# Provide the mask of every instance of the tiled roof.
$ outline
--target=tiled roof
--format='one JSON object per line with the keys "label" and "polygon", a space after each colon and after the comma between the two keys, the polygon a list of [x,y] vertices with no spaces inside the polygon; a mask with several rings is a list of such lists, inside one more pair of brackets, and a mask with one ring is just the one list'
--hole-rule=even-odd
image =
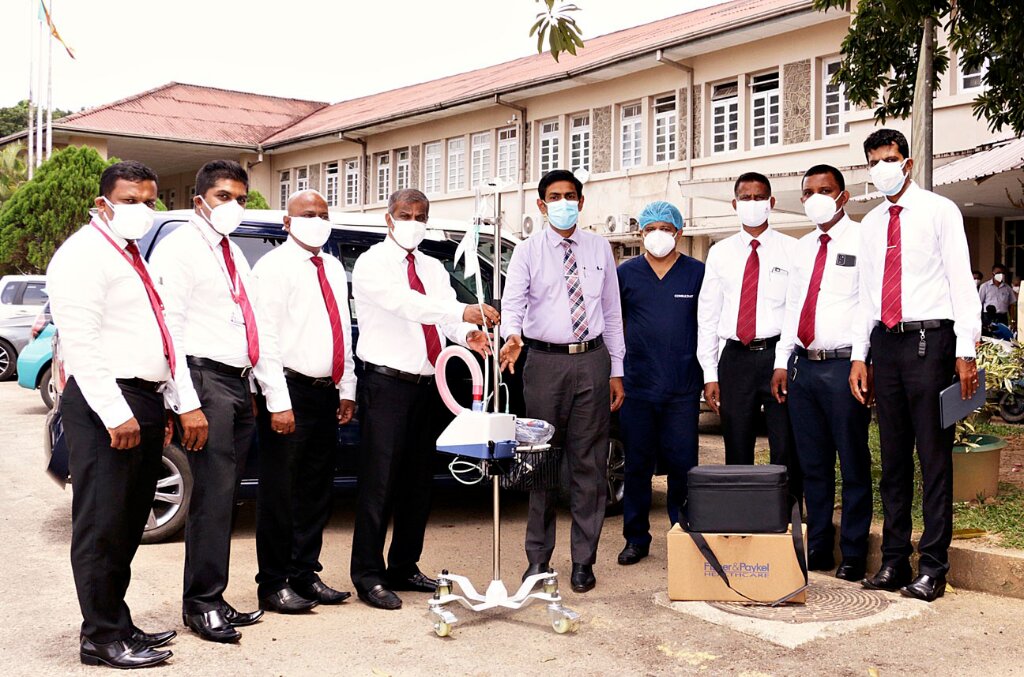
{"label": "tiled roof", "polygon": [[178,83],[170,84],[109,104],[67,116],[58,122],[60,127],[209,143],[254,146],[275,133],[297,122],[327,105],[321,102],[298,100]]}

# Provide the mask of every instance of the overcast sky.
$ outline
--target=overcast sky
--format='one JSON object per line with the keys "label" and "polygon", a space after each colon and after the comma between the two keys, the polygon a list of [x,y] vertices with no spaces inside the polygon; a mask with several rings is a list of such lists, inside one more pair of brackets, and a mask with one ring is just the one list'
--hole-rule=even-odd
{"label": "overcast sky", "polygon": [[[515,59],[535,52],[536,41],[528,37],[529,28],[544,3],[526,0],[52,0],[55,25],[78,57],[73,62],[55,42],[53,69],[54,107],[76,110],[106,103],[173,81],[323,101],[331,103]],[[39,0],[0,0],[0,65],[0,107],[28,97],[30,37],[38,29],[35,18]],[[718,0],[575,0],[582,9],[577,18],[587,38],[722,2]]]}

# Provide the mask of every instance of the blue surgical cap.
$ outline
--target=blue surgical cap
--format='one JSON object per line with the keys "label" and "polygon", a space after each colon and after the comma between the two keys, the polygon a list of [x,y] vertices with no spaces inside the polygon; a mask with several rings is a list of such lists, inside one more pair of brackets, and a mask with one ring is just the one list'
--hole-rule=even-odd
{"label": "blue surgical cap", "polygon": [[681,230],[683,223],[683,219],[680,210],[670,203],[665,201],[657,201],[649,204],[644,208],[639,217],[639,225],[641,229],[647,225],[654,222],[664,222],[673,224],[677,230]]}

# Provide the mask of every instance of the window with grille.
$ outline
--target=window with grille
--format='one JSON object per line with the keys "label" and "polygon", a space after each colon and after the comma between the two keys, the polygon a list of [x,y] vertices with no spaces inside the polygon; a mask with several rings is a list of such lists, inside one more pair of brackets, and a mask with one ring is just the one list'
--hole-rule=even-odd
{"label": "window with grille", "polygon": [[279,187],[279,191],[280,209],[285,209],[288,198],[290,194],[290,187],[291,175],[290,171],[287,170],[280,172]]}
{"label": "window with grille", "polygon": [[712,96],[712,153],[719,153],[737,150],[738,146],[738,92],[737,81],[714,86]]}
{"label": "window with grille", "polygon": [[424,145],[423,183],[423,189],[426,194],[440,193],[442,189],[442,145],[440,141],[435,141]]}
{"label": "window with grille", "polygon": [[338,206],[339,190],[339,162],[333,162],[325,164],[324,178],[325,197],[329,207],[334,207]]}
{"label": "window with grille", "polygon": [[849,124],[846,120],[846,116],[850,109],[850,104],[845,95],[845,88],[840,84],[832,84],[832,79],[840,66],[840,61],[836,59],[825,63],[823,70],[823,90],[824,94],[823,105],[823,116],[822,127],[824,136],[835,136],[849,132]]}
{"label": "window with grille", "polygon": [[395,183],[395,190],[403,190],[410,188],[410,173],[411,169],[409,148],[396,150]]}
{"label": "window with grille", "polygon": [[448,139],[448,172],[447,191],[455,191],[464,189],[466,185],[465,150],[465,139],[462,137]]}
{"label": "window with grille", "polygon": [[620,147],[621,167],[626,168],[640,166],[642,162],[642,107],[640,103],[635,103],[621,106],[620,137]]}
{"label": "window with grille", "polygon": [[967,68],[961,66],[960,71],[960,91],[978,90],[984,87],[984,77],[987,72],[987,63],[982,63],[981,65]]}
{"label": "window with grille", "polygon": [[560,127],[558,119],[541,122],[540,126],[539,154],[540,162],[540,174],[543,175],[559,167],[560,159]]}
{"label": "window with grille", "polygon": [[676,159],[677,137],[677,112],[675,95],[660,96],[654,100],[654,146],[655,162],[658,163],[671,161]]}
{"label": "window with grille", "polygon": [[306,190],[309,188],[308,172],[308,168],[305,167],[296,169],[296,186],[295,188],[296,192]]}
{"label": "window with grille", "polygon": [[391,191],[391,162],[390,153],[382,153],[377,156],[377,201],[385,201],[389,198]]}
{"label": "window with grille", "polygon": [[751,81],[752,135],[752,144],[754,148],[778,144],[781,139],[781,112],[779,78],[779,72],[775,72],[754,76]]}
{"label": "window with grille", "polygon": [[473,134],[471,138],[471,187],[475,187],[474,188],[489,178],[491,167],[491,132],[483,132],[481,133]]}
{"label": "window with grille", "polygon": [[497,176],[504,181],[518,181],[519,155],[518,128],[513,127],[498,130],[497,169]]}
{"label": "window with grille", "polygon": [[345,202],[346,206],[354,206],[360,204],[360,182],[359,159],[350,159],[345,161]]}
{"label": "window with grille", "polygon": [[571,117],[570,122],[570,170],[575,171],[582,168],[589,170],[591,166],[591,125],[589,112]]}

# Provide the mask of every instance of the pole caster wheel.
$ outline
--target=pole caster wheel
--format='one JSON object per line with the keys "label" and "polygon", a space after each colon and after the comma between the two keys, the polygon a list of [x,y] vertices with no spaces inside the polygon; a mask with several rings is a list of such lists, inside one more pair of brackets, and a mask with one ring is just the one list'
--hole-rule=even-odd
{"label": "pole caster wheel", "polygon": [[579,630],[580,622],[580,615],[572,610],[562,607],[549,608],[552,629],[558,634],[574,633]]}
{"label": "pole caster wheel", "polygon": [[439,621],[434,623],[433,627],[435,634],[439,637],[446,637],[450,636],[452,630],[452,626],[448,623],[443,621]]}

